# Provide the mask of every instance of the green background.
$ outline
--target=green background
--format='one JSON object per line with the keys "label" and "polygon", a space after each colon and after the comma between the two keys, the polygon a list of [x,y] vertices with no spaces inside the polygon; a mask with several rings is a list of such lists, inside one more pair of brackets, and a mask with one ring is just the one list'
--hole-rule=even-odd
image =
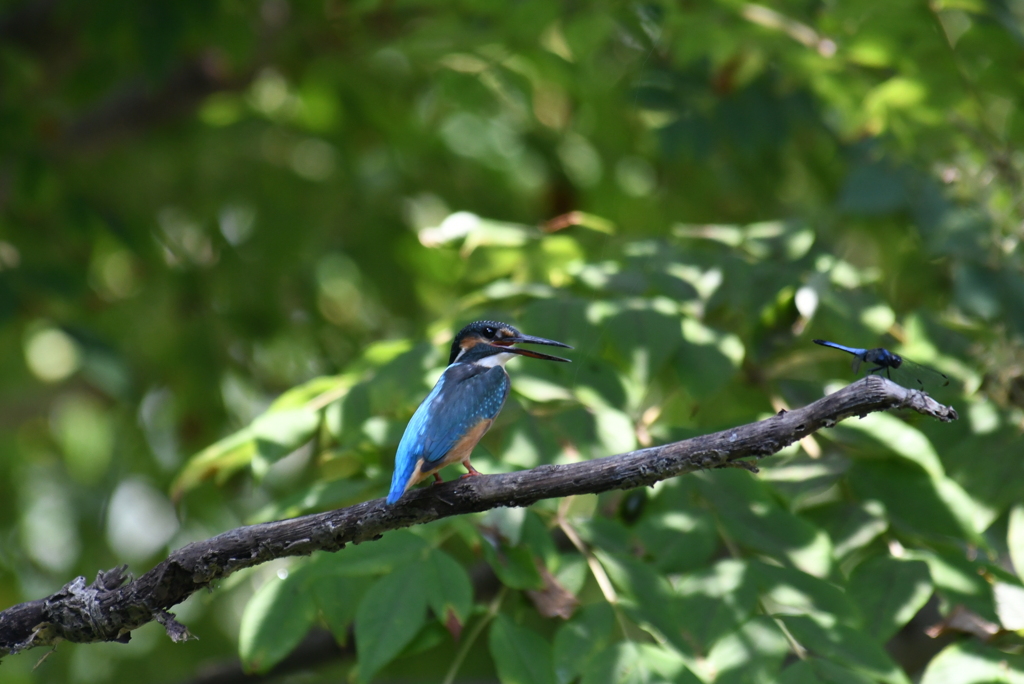
{"label": "green background", "polygon": [[950,425],[899,412],[849,420],[764,461],[760,476],[735,470],[691,474],[648,490],[546,502],[389,533],[379,542],[240,572],[174,611],[200,640],[174,646],[155,623],[136,631],[130,644],[61,645],[35,670],[42,648],[2,660],[3,682],[211,682],[234,669],[279,672],[278,681],[727,682],[1023,682],[1024,472],[1019,435],[1024,422],[1024,276],[1021,265],[1024,188],[1024,5],[1019,0],[807,3],[308,2],[2,2],[0,22],[0,608],[45,596],[73,578],[124,563],[141,575],[173,548],[244,524],[341,506],[384,495],[403,426],[442,370],[454,331],[485,316],[573,345],[572,364],[513,361],[513,395],[473,459],[484,473],[583,460],[739,425],[812,401],[854,378],[847,355],[811,344],[818,337],[864,347],[884,345],[951,376],[934,394],[962,416]]}

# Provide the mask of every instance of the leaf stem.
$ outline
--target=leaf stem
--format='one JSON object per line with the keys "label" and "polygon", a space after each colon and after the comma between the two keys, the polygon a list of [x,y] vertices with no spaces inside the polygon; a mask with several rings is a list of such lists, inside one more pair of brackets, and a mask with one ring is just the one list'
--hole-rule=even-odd
{"label": "leaf stem", "polygon": [[[614,615],[625,640],[632,643],[632,639],[628,631],[625,617],[622,613],[617,593],[603,566],[598,559],[583,541],[564,515],[565,506],[560,506],[558,516],[558,524],[569,540],[586,559],[588,566],[604,597],[611,607]],[[572,497],[566,497],[565,502],[569,501]]]}
{"label": "leaf stem", "polygon": [[470,649],[488,624],[496,616],[507,593],[507,588],[503,586],[489,606],[485,614],[463,641],[444,679],[442,684],[452,684],[460,668]]}
{"label": "leaf stem", "polygon": [[[760,595],[757,600],[757,605],[761,612],[772,620],[780,630],[795,655],[801,660],[805,660],[809,657],[807,649],[803,647],[780,618],[770,613]],[[718,523],[717,527],[719,534],[729,553],[733,558],[738,559],[742,558],[742,554],[734,541],[722,526]]]}

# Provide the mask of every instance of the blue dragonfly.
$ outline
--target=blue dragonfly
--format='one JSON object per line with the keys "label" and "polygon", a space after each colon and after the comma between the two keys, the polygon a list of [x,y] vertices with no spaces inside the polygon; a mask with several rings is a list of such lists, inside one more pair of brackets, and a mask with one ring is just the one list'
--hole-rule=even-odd
{"label": "blue dragonfly", "polygon": [[816,338],[813,342],[820,345],[841,350],[853,355],[852,368],[855,374],[859,372],[862,364],[868,364],[872,366],[866,373],[873,374],[881,374],[905,387],[921,390],[947,386],[949,382],[949,377],[940,372],[908,360],[884,348],[865,349],[850,347]]}

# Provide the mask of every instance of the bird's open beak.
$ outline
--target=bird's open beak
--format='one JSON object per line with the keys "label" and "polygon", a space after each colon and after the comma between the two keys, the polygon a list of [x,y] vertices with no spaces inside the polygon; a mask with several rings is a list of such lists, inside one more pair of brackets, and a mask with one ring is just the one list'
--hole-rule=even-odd
{"label": "bird's open beak", "polygon": [[512,353],[534,358],[545,360],[570,363],[571,361],[567,359],[530,350],[510,346],[510,345],[524,343],[544,345],[560,347],[570,349],[574,348],[569,345],[552,340],[532,336],[522,335],[518,337],[506,338],[499,341],[495,341],[492,345],[500,348],[505,352]]}

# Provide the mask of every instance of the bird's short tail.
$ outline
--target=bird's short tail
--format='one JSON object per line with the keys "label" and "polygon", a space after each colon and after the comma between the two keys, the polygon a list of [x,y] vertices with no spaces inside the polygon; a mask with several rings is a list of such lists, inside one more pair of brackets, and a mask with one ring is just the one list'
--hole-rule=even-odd
{"label": "bird's short tail", "polygon": [[394,504],[401,498],[407,489],[415,467],[415,463],[408,463],[403,466],[396,461],[396,468],[394,472],[389,493],[386,500],[387,504]]}

